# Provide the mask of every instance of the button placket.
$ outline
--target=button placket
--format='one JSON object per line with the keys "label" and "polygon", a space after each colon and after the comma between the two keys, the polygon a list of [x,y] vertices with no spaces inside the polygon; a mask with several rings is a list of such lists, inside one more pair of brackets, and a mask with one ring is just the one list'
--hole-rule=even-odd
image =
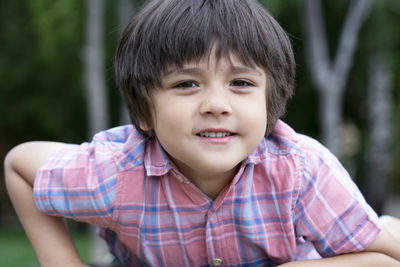
{"label": "button placket", "polygon": [[[225,225],[217,222],[221,222],[225,218],[229,218],[231,217],[227,209],[222,205],[224,200],[228,198],[231,193],[230,187],[225,187],[217,198],[213,203],[213,204],[207,212],[206,237],[212,244],[207,244],[208,248],[208,252],[211,259],[210,258],[209,264],[212,266],[222,266],[225,264],[230,264],[230,260],[225,258],[226,254],[226,250],[231,245],[226,243],[226,238],[218,239],[220,238],[211,238],[212,235],[219,235],[226,233]],[[212,224],[215,227],[211,227]]]}
{"label": "button placket", "polygon": [[[210,265],[215,266],[221,266],[223,265],[223,261],[222,257],[217,257],[220,256],[224,256],[218,253],[225,250],[221,247],[220,241],[215,240],[214,238],[210,238],[210,240],[212,244],[207,244],[211,246],[207,249],[211,249],[210,254],[212,260]],[[216,205],[215,201],[214,204],[209,210],[207,214],[207,220],[206,229],[207,235],[209,235],[218,234],[214,232],[217,229],[211,229],[209,228],[212,224],[217,225],[218,219],[218,209],[219,205],[217,206],[217,210],[215,210],[215,203]]]}

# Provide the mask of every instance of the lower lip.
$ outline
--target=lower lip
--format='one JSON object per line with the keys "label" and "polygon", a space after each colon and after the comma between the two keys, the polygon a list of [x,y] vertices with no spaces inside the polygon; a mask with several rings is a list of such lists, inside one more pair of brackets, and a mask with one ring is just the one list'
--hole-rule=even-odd
{"label": "lower lip", "polygon": [[237,135],[231,135],[233,136],[217,137],[204,137],[198,136],[201,140],[215,144],[226,144],[233,140],[236,136]]}

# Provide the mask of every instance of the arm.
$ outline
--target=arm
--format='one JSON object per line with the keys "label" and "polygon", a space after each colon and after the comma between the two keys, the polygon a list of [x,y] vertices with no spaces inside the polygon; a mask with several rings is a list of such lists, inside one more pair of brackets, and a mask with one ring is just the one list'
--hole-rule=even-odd
{"label": "arm", "polygon": [[380,217],[380,221],[382,225],[382,226],[386,228],[388,232],[390,232],[395,239],[400,242],[400,219],[387,215],[385,215]]}
{"label": "arm", "polygon": [[297,267],[328,266],[364,266],[400,266],[400,220],[396,218],[388,216],[381,217],[381,222],[383,226],[382,230],[375,240],[365,249],[365,252],[346,254],[333,257],[315,260],[291,262],[281,265],[287,267]]}
{"label": "arm", "polygon": [[43,142],[30,142],[18,146],[11,150],[7,155],[4,164],[7,190],[19,218],[27,234],[34,249],[41,266],[85,266],[81,260],[76,250],[66,227],[63,219],[49,216],[44,214],[38,210],[34,202],[33,195],[33,185],[37,169],[44,163],[51,153],[62,147],[63,143]]}
{"label": "arm", "polygon": [[386,222],[381,220],[382,226],[382,230],[376,238],[365,250],[366,251],[383,253],[395,259],[400,262],[400,239],[398,239],[400,236],[400,220],[399,220],[390,216]]}
{"label": "arm", "polygon": [[290,262],[279,266],[286,267],[335,267],[340,266],[359,267],[366,267],[370,266],[373,267],[377,266],[398,267],[400,266],[400,262],[386,255],[378,253],[372,252],[362,252],[358,253],[354,253],[341,255],[333,257],[313,260]]}

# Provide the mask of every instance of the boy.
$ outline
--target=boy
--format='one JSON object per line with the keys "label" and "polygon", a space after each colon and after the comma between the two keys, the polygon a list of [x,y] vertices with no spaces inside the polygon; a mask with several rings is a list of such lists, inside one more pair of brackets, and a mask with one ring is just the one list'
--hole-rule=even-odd
{"label": "boy", "polygon": [[[289,40],[276,21],[254,0],[209,0],[156,0],[148,3],[126,28],[118,49],[116,59],[116,77],[129,109],[133,126],[124,126],[98,133],[91,142],[79,146],[44,142],[27,143],[14,148],[5,160],[8,191],[24,227],[43,266],[81,266],[81,262],[61,221],[43,214],[35,209],[32,198],[32,184],[38,209],[48,214],[84,221],[100,227],[100,234],[106,241],[111,251],[125,266],[272,266],[285,263],[294,264],[355,264],[376,263],[396,266],[400,257],[400,244],[392,234],[379,226],[377,216],[364,201],[360,193],[336,159],[316,141],[296,133],[278,118],[284,114],[286,101],[293,95],[295,64]],[[361,251],[371,251],[306,262],[292,262],[299,260],[314,259]]]}

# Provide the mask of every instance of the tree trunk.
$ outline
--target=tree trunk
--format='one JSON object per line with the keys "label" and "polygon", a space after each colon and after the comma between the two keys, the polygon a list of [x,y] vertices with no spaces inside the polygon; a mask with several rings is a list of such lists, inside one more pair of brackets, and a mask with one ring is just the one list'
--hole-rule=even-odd
{"label": "tree trunk", "polygon": [[356,46],[358,33],[363,22],[371,8],[372,0],[355,0],[351,1],[340,36],[339,44],[333,62],[329,58],[328,48],[325,30],[323,26],[324,22],[321,5],[321,0],[304,0],[304,13],[306,40],[307,61],[311,71],[312,78],[320,96],[320,112],[322,139],[326,146],[336,155],[340,155],[339,136],[339,129],[342,122],[342,97],[352,61],[354,52]]}
{"label": "tree trunk", "polygon": [[341,126],[342,120],[342,90],[337,90],[337,86],[333,81],[331,84],[327,84],[326,88],[331,87],[323,92],[320,89],[319,94],[320,112],[319,110],[320,117],[321,129],[324,143],[326,147],[330,148],[332,152],[338,154],[340,151],[340,135],[339,130]]}
{"label": "tree trunk", "polygon": [[370,132],[367,143],[366,161],[368,170],[366,172],[366,198],[377,213],[381,214],[388,194],[388,185],[391,167],[390,153],[389,151],[391,139],[391,126],[392,102],[391,97],[392,79],[390,70],[387,64],[381,55],[376,55],[370,59],[370,78],[368,88],[368,119],[370,127]]}
{"label": "tree trunk", "polygon": [[88,125],[89,123],[88,133],[89,137],[101,130],[107,129],[108,123],[108,105],[106,99],[107,97],[105,77],[104,54],[104,40],[103,36],[104,26],[104,0],[87,0],[86,45],[84,52],[85,56],[85,82],[88,110]]}
{"label": "tree trunk", "polygon": [[[107,105],[104,58],[104,40],[103,36],[104,26],[104,0],[87,0],[86,3],[87,16],[86,27],[86,45],[84,50],[85,72],[85,83],[87,102],[88,126],[88,136],[90,138],[96,133],[107,128],[108,124],[108,105]],[[91,263],[101,263],[107,252],[105,244],[95,233],[95,228],[91,226],[90,230],[91,236],[90,259]]]}

